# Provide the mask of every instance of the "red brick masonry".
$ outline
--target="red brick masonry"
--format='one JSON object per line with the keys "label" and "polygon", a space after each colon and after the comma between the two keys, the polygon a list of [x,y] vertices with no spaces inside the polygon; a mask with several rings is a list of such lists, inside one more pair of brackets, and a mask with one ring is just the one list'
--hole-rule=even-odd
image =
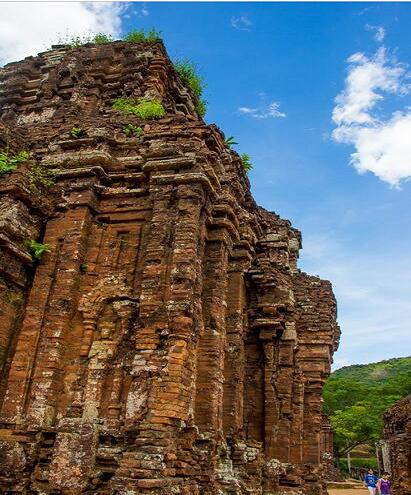
{"label": "red brick masonry", "polygon": [[384,439],[388,448],[389,458],[389,467],[393,480],[393,492],[396,495],[411,495],[411,394],[405,398],[399,401],[386,411],[384,415]]}

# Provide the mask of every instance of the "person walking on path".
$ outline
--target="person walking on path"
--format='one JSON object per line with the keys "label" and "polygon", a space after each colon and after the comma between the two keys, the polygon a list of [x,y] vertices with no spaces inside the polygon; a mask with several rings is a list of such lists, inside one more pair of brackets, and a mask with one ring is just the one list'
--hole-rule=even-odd
{"label": "person walking on path", "polygon": [[392,495],[391,486],[391,481],[389,478],[390,476],[388,472],[383,472],[382,477],[378,480],[377,484],[377,488],[379,492],[380,495]]}
{"label": "person walking on path", "polygon": [[364,477],[364,486],[367,487],[370,495],[375,495],[376,491],[377,481],[378,483],[378,478],[374,473],[373,469],[369,468],[366,475]]}

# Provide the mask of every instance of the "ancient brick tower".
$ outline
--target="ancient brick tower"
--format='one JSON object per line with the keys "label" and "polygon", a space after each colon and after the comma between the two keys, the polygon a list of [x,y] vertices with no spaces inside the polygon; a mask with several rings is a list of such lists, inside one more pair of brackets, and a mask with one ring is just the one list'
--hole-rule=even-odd
{"label": "ancient brick tower", "polygon": [[[0,492],[7,494],[233,494],[322,493],[320,457],[321,394],[338,336],[335,301],[329,283],[300,272],[296,267],[301,235],[287,222],[255,205],[239,156],[226,147],[222,133],[214,125],[205,125],[196,113],[194,96],[174,71],[162,43],[115,43],[77,48],[61,47],[0,69],[1,146],[11,151],[30,150],[30,159],[0,178],[0,352],[2,375],[0,390]],[[146,121],[114,111],[110,102],[120,96],[156,98],[162,101],[167,114],[159,120]],[[26,246],[31,238],[51,247],[38,264],[34,264]],[[53,169],[56,183],[51,188],[33,187],[33,174]],[[129,123],[143,127],[143,136],[127,136],[122,129]],[[84,130],[81,137],[69,134],[74,127]]]}

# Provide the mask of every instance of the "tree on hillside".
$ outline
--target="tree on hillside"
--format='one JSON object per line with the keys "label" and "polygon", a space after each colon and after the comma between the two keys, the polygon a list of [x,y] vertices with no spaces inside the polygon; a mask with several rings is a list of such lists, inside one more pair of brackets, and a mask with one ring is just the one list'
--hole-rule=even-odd
{"label": "tree on hillside", "polygon": [[361,444],[373,444],[382,437],[384,411],[398,400],[407,395],[411,392],[411,358],[400,358],[367,365],[357,365],[340,369],[332,374],[324,389],[324,410],[329,417],[334,430],[334,453],[337,458],[344,456]]}
{"label": "tree on hillside", "polygon": [[380,438],[382,426],[380,416],[376,418],[375,415],[370,415],[370,405],[366,403],[359,403],[344,410],[338,410],[331,418],[332,425],[334,430],[334,441],[335,453],[337,457],[341,457],[347,454],[356,447],[361,444],[368,443],[373,440],[377,440]]}

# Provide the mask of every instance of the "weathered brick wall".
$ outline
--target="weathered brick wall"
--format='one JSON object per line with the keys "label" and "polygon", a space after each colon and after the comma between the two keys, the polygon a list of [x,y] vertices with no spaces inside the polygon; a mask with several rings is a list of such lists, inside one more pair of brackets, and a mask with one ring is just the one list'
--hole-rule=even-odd
{"label": "weathered brick wall", "polygon": [[333,456],[333,429],[331,424],[330,419],[326,414],[323,413],[321,421],[321,430],[320,449],[321,455],[327,457]]}
{"label": "weathered brick wall", "polygon": [[[61,47],[0,69],[1,138],[11,147],[30,150],[30,161],[16,171],[0,178],[0,297],[1,417],[0,490],[4,493],[51,494],[172,494],[217,494],[322,493],[320,442],[322,389],[339,336],[335,301],[329,283],[300,272],[296,267],[301,235],[287,222],[255,205],[239,156],[225,147],[223,134],[213,125],[206,125],[196,114],[193,95],[180,83],[161,43],[116,43],[72,49]],[[159,97],[166,109],[166,116],[158,121],[142,121],[135,116],[124,116],[111,109],[111,99],[121,96]],[[36,163],[55,172],[55,186],[40,193],[27,187],[31,169]],[[32,265],[24,240],[37,238],[51,247],[36,267]],[[122,130],[129,122],[144,128],[143,137],[127,137]],[[83,128],[83,136],[74,139],[69,132],[74,127]]]}
{"label": "weathered brick wall", "polygon": [[411,394],[404,399],[396,403],[384,413],[384,439],[388,448],[390,469],[393,482],[393,493],[400,495],[407,495],[411,494]]}

